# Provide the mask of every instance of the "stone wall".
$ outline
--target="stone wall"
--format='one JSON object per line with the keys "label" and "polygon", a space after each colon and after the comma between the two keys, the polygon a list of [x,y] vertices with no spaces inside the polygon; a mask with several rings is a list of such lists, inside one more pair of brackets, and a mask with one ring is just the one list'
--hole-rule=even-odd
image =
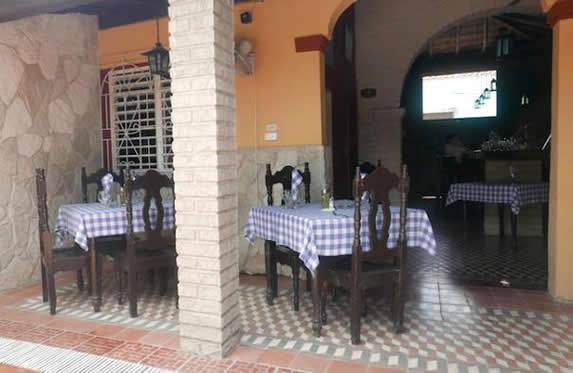
{"label": "stone wall", "polygon": [[[309,162],[309,166],[311,174],[311,202],[320,202],[321,191],[327,182],[325,163],[325,155],[327,151],[324,146],[313,146],[283,147],[263,148],[241,148],[238,152],[239,213],[238,217],[239,227],[239,240],[240,270],[250,273],[265,273],[263,240],[258,239],[254,245],[250,245],[244,237],[244,229],[247,221],[250,208],[254,206],[263,206],[267,204],[266,197],[265,176],[267,163],[271,163],[271,170],[274,172],[289,164],[302,170],[305,162]],[[282,192],[277,185],[274,189],[274,201],[279,201]],[[284,274],[290,275],[290,271],[285,271]]]}
{"label": "stone wall", "polygon": [[39,278],[38,228],[36,206],[35,168],[46,168],[49,211],[53,228],[58,206],[63,203],[80,200],[80,167],[85,166],[92,170],[101,166],[101,135],[99,89],[99,72],[97,56],[97,18],[80,15],[44,15],[0,24],[0,110],[0,290],[19,286]]}

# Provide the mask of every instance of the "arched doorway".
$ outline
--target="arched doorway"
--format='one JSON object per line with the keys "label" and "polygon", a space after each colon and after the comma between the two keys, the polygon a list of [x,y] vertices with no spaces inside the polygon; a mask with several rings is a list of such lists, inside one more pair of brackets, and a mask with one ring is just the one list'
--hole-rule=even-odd
{"label": "arched doorway", "polygon": [[[491,204],[468,205],[469,239],[463,239],[463,218],[461,204],[444,207],[450,185],[454,183],[473,182],[503,183],[509,180],[508,166],[515,167],[522,183],[548,183],[549,149],[541,150],[550,131],[551,103],[552,33],[541,13],[506,13],[499,11],[460,21],[429,39],[424,50],[417,56],[405,80],[401,102],[405,110],[403,126],[403,161],[409,165],[412,180],[411,201],[433,212],[433,219],[444,243],[440,261],[443,273],[461,281],[497,286],[502,282],[511,286],[546,290],[547,286],[547,248],[544,230],[547,212],[540,204],[525,206],[520,210],[517,225],[519,236],[519,251],[511,252],[510,234],[500,237],[499,207]],[[507,148],[505,152],[481,149],[485,141],[497,135],[514,143],[516,148]],[[455,143],[461,143],[462,153],[457,157],[451,151]],[[478,93],[459,104],[457,100],[472,90]],[[465,84],[450,93],[447,87],[461,81]],[[504,216],[506,230],[510,228],[509,211]],[[506,39],[511,46],[508,50],[498,49]],[[484,91],[488,97],[477,103]],[[487,103],[492,110],[483,109]]]}

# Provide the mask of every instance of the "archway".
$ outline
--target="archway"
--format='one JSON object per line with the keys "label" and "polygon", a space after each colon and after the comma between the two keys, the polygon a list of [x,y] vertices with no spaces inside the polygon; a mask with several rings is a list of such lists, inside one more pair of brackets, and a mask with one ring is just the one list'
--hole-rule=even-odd
{"label": "archway", "polygon": [[[507,260],[508,251],[501,251],[500,247],[510,248],[509,238],[499,239],[498,207],[491,204],[468,206],[468,215],[471,222],[470,239],[456,245],[456,232],[452,228],[463,230],[461,209],[444,205],[450,184],[462,182],[504,182],[509,179],[507,168],[511,165],[517,166],[520,182],[548,182],[548,152],[540,150],[550,131],[551,99],[551,32],[542,14],[506,13],[499,11],[464,20],[433,36],[414,62],[404,82],[401,103],[406,112],[403,123],[404,136],[403,161],[408,164],[412,179],[411,200],[434,212],[433,220],[438,223],[438,231],[447,243],[439,255],[444,255],[442,271],[467,281],[496,286],[503,280],[515,287],[547,289],[547,253],[546,240],[543,235],[546,214],[541,205],[526,206],[520,211],[517,225],[519,234],[520,252],[512,254],[513,260]],[[492,131],[504,138],[515,138],[518,143],[527,142],[527,151],[503,154],[480,153],[482,143],[488,139]],[[496,55],[496,38],[503,33],[512,41],[512,47],[508,55]],[[468,151],[456,159],[451,151],[454,137],[458,137]],[[464,87],[457,86],[454,97],[447,92],[445,86],[464,80]],[[487,98],[476,107],[475,102],[487,87]],[[455,255],[458,268],[448,267],[450,261]],[[466,93],[478,92],[464,100]],[[490,91],[494,78],[496,91]],[[506,228],[511,225],[506,213]],[[440,82],[442,88],[435,85]]]}

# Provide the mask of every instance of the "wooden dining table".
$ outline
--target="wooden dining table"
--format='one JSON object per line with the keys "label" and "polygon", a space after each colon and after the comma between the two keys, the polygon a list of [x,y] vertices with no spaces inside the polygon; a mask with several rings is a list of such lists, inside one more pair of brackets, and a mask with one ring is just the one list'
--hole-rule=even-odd
{"label": "wooden dining table", "polygon": [[[92,291],[92,302],[95,312],[100,312],[102,300],[101,281],[97,277],[99,264],[101,259],[96,246],[96,238],[127,234],[127,217],[125,205],[114,204],[110,205],[99,203],[82,203],[80,204],[68,204],[60,206],[56,221],[56,243],[62,243],[66,237],[72,237],[77,245],[88,252],[90,256],[91,284],[95,284],[96,291]],[[164,229],[174,229],[175,224],[174,205],[173,200],[164,200]],[[143,216],[143,203],[135,203],[133,209],[133,226],[134,232],[145,232]],[[152,207],[150,211],[150,218],[153,226],[156,220],[156,209]]]}
{"label": "wooden dining table", "polygon": [[[315,336],[320,336],[322,327],[321,316],[320,287],[321,257],[332,257],[351,254],[354,230],[353,205],[352,201],[334,201],[337,208],[333,211],[322,211],[320,204],[313,203],[290,209],[280,206],[251,207],[245,230],[245,237],[252,244],[257,237],[265,240],[265,250],[272,250],[275,245],[284,245],[299,253],[299,257],[303,262],[313,273],[312,286],[313,320],[312,329]],[[430,220],[425,210],[408,208],[407,212],[406,225],[406,240],[408,248],[422,248],[432,255],[436,254],[436,241]],[[397,246],[399,226],[399,207],[390,206],[391,218],[388,243],[390,248]],[[369,251],[369,241],[367,225],[367,214],[363,213],[361,239],[363,250]],[[266,268],[267,278],[266,291],[267,299],[273,296],[273,286],[271,282],[272,268]],[[381,213],[377,217],[377,227],[381,229],[383,219]],[[369,207],[363,206],[364,210]]]}

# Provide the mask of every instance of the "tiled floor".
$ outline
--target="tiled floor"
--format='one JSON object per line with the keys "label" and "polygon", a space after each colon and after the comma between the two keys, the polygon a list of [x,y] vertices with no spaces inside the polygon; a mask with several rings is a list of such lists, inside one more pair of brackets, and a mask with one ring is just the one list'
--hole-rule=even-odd
{"label": "tiled floor", "polygon": [[[413,274],[406,319],[407,333],[397,336],[387,329],[387,310],[382,297],[373,294],[362,330],[364,344],[357,347],[349,344],[347,303],[344,296],[328,306],[329,322],[321,339],[317,340],[309,334],[310,303],[308,294],[303,294],[300,313],[295,314],[291,309],[288,279],[281,280],[281,293],[274,307],[267,307],[264,301],[264,278],[260,276],[241,276],[241,304],[243,312],[252,316],[243,318],[243,344],[226,360],[218,361],[196,358],[179,350],[178,337],[175,331],[155,330],[145,320],[146,329],[117,319],[114,312],[105,320],[91,320],[64,313],[68,309],[63,290],[60,294],[59,314],[51,317],[45,309],[24,309],[17,307],[40,295],[38,284],[1,295],[0,300],[0,338],[9,338],[91,354],[154,367],[194,372],[256,372],[300,370],[314,372],[334,372],[429,371],[485,371],[489,369],[528,371],[565,371],[573,368],[573,306],[554,303],[545,293],[527,290],[458,286],[450,280],[423,271]],[[58,289],[66,289],[72,278],[61,277]]]}
{"label": "tiled floor", "polygon": [[[51,317],[46,310],[29,310],[16,307],[32,298],[39,298],[41,291],[38,283],[31,286],[0,294],[0,339],[30,342],[26,347],[35,346],[45,346],[57,348],[61,351],[72,353],[86,353],[90,356],[115,359],[137,364],[136,367],[154,367],[185,372],[293,372],[300,371],[280,361],[274,362],[272,360],[258,361],[241,357],[240,352],[222,361],[200,358],[179,350],[179,338],[176,331],[156,330],[152,328],[146,328],[101,320],[87,320],[63,314],[65,301],[58,305],[59,313]],[[69,276],[59,276],[58,281],[58,289],[67,288],[74,280]],[[28,372],[26,370],[8,365],[0,365],[0,372]],[[0,349],[0,364],[3,363],[2,347]],[[65,300],[60,291],[59,300]],[[74,370],[64,370],[60,372],[73,372]]]}

